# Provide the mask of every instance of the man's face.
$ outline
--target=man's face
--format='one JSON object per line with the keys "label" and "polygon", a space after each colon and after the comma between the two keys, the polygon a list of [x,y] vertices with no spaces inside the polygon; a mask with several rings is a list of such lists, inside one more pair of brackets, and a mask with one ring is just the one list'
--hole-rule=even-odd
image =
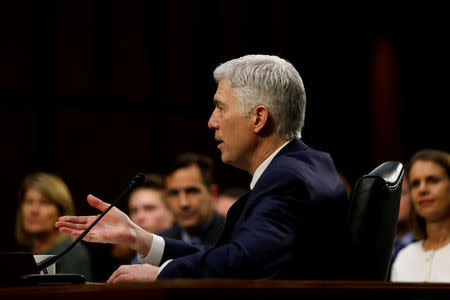
{"label": "man's face", "polygon": [[208,122],[208,127],[215,130],[215,138],[218,143],[217,147],[221,152],[221,158],[223,162],[245,170],[249,169],[249,162],[251,158],[252,148],[255,148],[252,120],[250,117],[241,115],[240,106],[238,101],[233,94],[230,86],[225,79],[221,79],[218,86],[214,99],[215,108]]}
{"label": "man's face", "polygon": [[185,168],[178,169],[166,177],[167,198],[176,222],[182,227],[189,232],[194,232],[200,230],[206,223],[212,215],[214,208],[214,196],[211,191],[211,187],[206,186],[203,180],[200,168],[196,165],[192,165]]}
{"label": "man's face", "polygon": [[172,214],[164,203],[162,191],[149,188],[139,188],[130,194],[128,203],[129,205],[129,215],[131,220],[148,232],[157,233],[170,227],[172,223]]}

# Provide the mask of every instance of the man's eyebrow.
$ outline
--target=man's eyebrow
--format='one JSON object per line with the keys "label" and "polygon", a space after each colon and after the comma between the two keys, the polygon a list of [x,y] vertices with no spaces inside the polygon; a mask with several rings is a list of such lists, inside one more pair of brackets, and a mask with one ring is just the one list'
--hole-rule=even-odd
{"label": "man's eyebrow", "polygon": [[213,103],[216,105],[222,104],[223,106],[223,103],[220,99],[214,98]]}

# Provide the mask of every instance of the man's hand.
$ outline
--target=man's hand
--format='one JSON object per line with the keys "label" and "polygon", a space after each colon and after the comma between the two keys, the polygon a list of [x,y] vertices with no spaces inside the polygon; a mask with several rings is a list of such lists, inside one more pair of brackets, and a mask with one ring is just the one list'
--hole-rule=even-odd
{"label": "man's hand", "polygon": [[[120,244],[129,242],[131,234],[130,233],[131,223],[132,223],[128,216],[117,208],[113,207],[91,230],[83,239],[88,242],[109,243]],[[90,226],[98,216],[63,216],[59,218],[55,225],[60,231],[77,237],[82,234],[84,230]],[[109,204],[104,202],[98,198],[88,194],[87,201],[91,206],[101,211],[106,210],[109,206]]]}
{"label": "man's hand", "polygon": [[159,269],[160,268],[149,264],[139,264],[141,265],[135,264],[137,265],[123,265],[118,268],[109,278],[106,283],[110,284],[111,283],[134,282],[150,282],[155,281],[158,274]]}
{"label": "man's hand", "polygon": [[[116,207],[112,207],[103,217],[90,231],[82,240],[90,242],[118,244],[126,245],[144,255],[146,255],[150,249],[153,239],[153,235],[147,232],[132,222],[128,216]],[[76,237],[80,236],[95,220],[99,216],[61,216],[55,224],[60,231]],[[103,212],[109,207],[109,204],[92,195],[88,195],[87,200],[91,206]]]}

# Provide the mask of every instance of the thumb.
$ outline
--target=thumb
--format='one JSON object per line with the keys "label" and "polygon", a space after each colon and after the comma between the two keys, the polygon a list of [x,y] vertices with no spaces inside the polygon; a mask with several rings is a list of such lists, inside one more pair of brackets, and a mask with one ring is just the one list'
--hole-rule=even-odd
{"label": "thumb", "polygon": [[87,196],[87,200],[90,205],[95,208],[103,212],[105,210],[109,207],[109,204],[104,202],[100,199],[90,194]]}

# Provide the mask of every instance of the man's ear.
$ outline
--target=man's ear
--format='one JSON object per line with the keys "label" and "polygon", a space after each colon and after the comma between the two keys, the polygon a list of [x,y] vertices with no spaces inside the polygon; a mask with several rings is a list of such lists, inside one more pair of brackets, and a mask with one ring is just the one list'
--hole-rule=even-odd
{"label": "man's ear", "polygon": [[257,105],[253,110],[253,120],[254,132],[257,133],[261,133],[263,129],[268,127],[269,115],[269,111],[266,106],[262,105]]}
{"label": "man's ear", "polygon": [[215,202],[217,197],[218,197],[219,189],[217,184],[211,184],[208,189],[209,189],[209,192],[212,200]]}

